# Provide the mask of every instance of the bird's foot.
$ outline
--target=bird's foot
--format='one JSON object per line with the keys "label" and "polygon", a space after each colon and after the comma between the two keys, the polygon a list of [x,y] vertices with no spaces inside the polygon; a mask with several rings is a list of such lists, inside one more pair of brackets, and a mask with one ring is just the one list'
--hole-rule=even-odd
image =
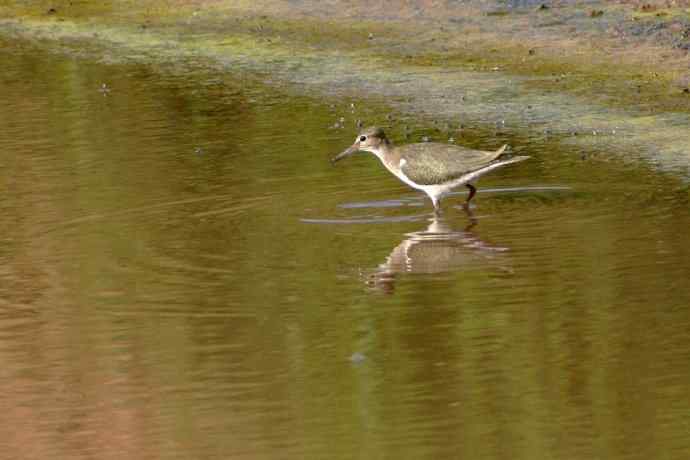
{"label": "bird's foot", "polygon": [[465,231],[469,230],[473,227],[477,225],[478,221],[470,207],[468,202],[464,202],[462,208],[463,210],[467,216],[469,220],[469,224],[465,227]]}

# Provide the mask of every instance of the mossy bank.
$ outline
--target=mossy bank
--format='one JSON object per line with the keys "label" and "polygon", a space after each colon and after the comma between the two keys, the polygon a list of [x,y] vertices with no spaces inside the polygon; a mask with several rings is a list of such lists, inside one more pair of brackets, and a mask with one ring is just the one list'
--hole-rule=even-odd
{"label": "mossy bank", "polygon": [[[24,5],[0,1],[0,29],[5,37],[38,40],[56,48],[105,60],[131,59],[182,64],[242,73],[299,91],[319,92],[335,101],[348,100],[360,106],[367,100],[382,102],[402,116],[422,124],[439,123],[445,127],[439,137],[459,137],[458,128],[494,129],[521,136],[556,136],[568,149],[604,152],[642,159],[686,175],[690,159],[690,95],[689,82],[690,14],[686,2],[590,2],[476,1],[439,5],[421,1],[385,2],[372,7],[355,2],[277,1],[157,1],[53,2],[43,0]],[[386,121],[385,114],[366,114],[375,121]]]}

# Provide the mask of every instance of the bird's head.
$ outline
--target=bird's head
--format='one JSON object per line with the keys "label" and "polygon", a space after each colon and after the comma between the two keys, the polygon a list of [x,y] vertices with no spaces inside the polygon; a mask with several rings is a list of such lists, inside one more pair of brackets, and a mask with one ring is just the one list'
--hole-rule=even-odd
{"label": "bird's head", "polygon": [[377,127],[370,127],[361,131],[351,146],[331,160],[334,163],[358,151],[365,151],[377,154],[383,149],[387,147],[390,144],[382,128]]}

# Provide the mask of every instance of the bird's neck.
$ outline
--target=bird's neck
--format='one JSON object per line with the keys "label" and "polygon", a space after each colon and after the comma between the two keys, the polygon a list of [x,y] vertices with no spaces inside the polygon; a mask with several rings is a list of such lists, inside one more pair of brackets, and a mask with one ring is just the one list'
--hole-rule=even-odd
{"label": "bird's neck", "polygon": [[381,143],[376,150],[372,150],[371,152],[384,162],[386,162],[386,159],[390,157],[393,150],[392,144],[388,141]]}
{"label": "bird's neck", "polygon": [[397,151],[390,142],[382,143],[379,148],[371,152],[376,155],[386,168],[390,171],[397,175],[399,168],[399,154],[397,154]]}

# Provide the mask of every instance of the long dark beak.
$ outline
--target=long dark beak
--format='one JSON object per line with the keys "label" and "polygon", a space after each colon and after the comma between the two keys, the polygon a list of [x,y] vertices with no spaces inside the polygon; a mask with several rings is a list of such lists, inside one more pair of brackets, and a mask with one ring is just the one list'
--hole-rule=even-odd
{"label": "long dark beak", "polygon": [[344,158],[358,151],[359,151],[359,143],[356,143],[341,153],[331,159],[331,163],[334,164]]}

